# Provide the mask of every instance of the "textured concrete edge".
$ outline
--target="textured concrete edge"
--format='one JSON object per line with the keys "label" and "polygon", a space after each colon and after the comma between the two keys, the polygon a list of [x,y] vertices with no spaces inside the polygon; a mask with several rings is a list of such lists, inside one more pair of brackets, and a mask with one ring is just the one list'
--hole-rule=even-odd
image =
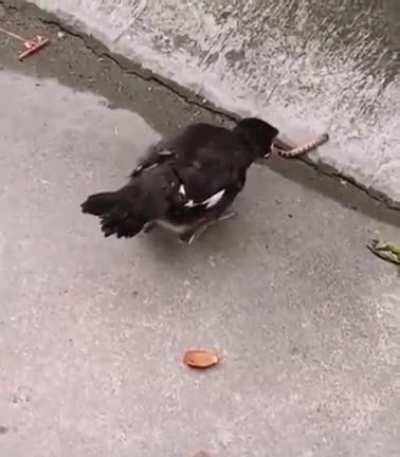
{"label": "textured concrete edge", "polygon": [[[189,104],[196,105],[213,113],[224,116],[234,122],[241,117],[237,114],[216,106],[212,102],[175,82],[147,68],[140,62],[136,62],[122,54],[121,49],[115,50],[113,47],[99,30],[84,23],[74,16],[58,10],[57,14],[47,10],[41,9],[35,4],[35,0],[0,0],[0,4],[8,8],[19,9],[28,6],[32,9],[32,14],[36,14],[42,22],[58,27],[61,31],[80,38],[86,47],[98,57],[107,58],[115,62],[123,71],[149,81],[154,81],[171,91]],[[364,191],[371,197],[383,202],[391,209],[400,210],[400,201],[372,186],[367,186],[353,177],[325,162],[318,156],[316,161],[306,157],[301,160],[324,174],[337,177]],[[288,140],[283,134],[282,138]]]}

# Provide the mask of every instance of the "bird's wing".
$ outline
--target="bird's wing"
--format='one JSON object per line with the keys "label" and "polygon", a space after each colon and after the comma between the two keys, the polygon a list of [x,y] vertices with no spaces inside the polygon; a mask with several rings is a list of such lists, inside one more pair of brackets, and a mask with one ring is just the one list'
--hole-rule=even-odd
{"label": "bird's wing", "polygon": [[161,140],[155,144],[151,145],[146,152],[143,157],[139,158],[137,165],[131,174],[132,178],[139,175],[144,171],[151,169],[165,162],[169,158],[173,155],[172,149],[170,147],[170,142],[167,140]]}
{"label": "bird's wing", "polygon": [[163,163],[169,163],[181,180],[179,191],[187,208],[194,208],[210,210],[222,206],[227,202],[231,202],[241,190],[244,185],[246,170],[234,159],[241,156],[241,146],[237,141],[237,137],[229,130],[225,128],[203,123],[190,125],[174,138],[163,140],[149,148],[146,154],[139,162],[137,167],[132,176],[141,175],[143,171],[152,169]]}
{"label": "bird's wing", "polygon": [[223,204],[236,196],[240,192],[244,185],[247,166],[243,166],[243,160],[241,159],[244,155],[243,146],[232,132],[227,129],[206,124],[198,124],[188,128],[180,140],[175,150],[174,167],[183,184],[180,192],[187,198],[186,207],[201,207],[208,210]]}
{"label": "bird's wing", "polygon": [[246,177],[246,170],[235,167],[225,161],[220,161],[216,160],[215,163],[207,162],[207,165],[198,167],[197,164],[179,169],[179,176],[182,182],[180,192],[185,198],[184,206],[187,208],[195,208],[209,210],[229,205],[244,186]]}
{"label": "bird's wing", "polygon": [[149,147],[144,156],[139,159],[136,167],[131,174],[131,177],[137,176],[143,172],[161,164],[169,160],[173,160],[177,155],[186,157],[190,156],[201,148],[207,145],[210,141],[214,141],[216,137],[221,134],[221,131],[230,132],[223,128],[204,123],[191,124],[175,137],[163,139]]}

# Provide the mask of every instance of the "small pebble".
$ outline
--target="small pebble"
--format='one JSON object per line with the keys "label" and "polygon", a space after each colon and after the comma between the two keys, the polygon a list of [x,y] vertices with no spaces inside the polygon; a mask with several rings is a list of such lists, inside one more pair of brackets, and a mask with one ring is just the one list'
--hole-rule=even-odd
{"label": "small pebble", "polygon": [[57,37],[60,39],[63,39],[65,37],[65,33],[60,31],[60,32],[57,33]]}

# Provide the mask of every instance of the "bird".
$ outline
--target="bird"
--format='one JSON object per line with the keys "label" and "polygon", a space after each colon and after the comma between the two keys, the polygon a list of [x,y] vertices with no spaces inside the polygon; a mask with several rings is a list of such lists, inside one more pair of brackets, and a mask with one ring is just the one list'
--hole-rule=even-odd
{"label": "bird", "polygon": [[219,221],[234,217],[236,213],[228,210],[237,196],[244,189],[248,168],[259,158],[268,158],[279,132],[277,128],[258,118],[243,118],[231,129],[206,123],[197,123],[189,125],[176,135],[170,138],[162,139],[148,148],[131,173],[127,184],[115,192],[103,192],[89,196],[81,206],[82,212],[94,215],[100,218],[101,228],[105,236],[132,237],[143,231],[148,232],[158,226],[164,227],[178,235],[182,242],[190,244],[196,239],[209,227]]}

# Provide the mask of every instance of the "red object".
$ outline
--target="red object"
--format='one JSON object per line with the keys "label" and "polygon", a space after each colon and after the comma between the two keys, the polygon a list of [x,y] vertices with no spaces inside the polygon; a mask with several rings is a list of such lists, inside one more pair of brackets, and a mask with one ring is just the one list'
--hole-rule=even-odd
{"label": "red object", "polygon": [[37,36],[36,39],[30,40],[31,41],[26,41],[24,44],[27,49],[27,50],[21,53],[18,58],[21,61],[25,58],[37,52],[48,44],[50,41],[49,39],[41,37],[42,36]]}
{"label": "red object", "polygon": [[48,44],[50,40],[38,35],[33,40],[27,40],[21,36],[0,27],[0,32],[5,34],[24,43],[26,50],[19,55],[19,60],[21,61],[25,58],[37,52]]}

